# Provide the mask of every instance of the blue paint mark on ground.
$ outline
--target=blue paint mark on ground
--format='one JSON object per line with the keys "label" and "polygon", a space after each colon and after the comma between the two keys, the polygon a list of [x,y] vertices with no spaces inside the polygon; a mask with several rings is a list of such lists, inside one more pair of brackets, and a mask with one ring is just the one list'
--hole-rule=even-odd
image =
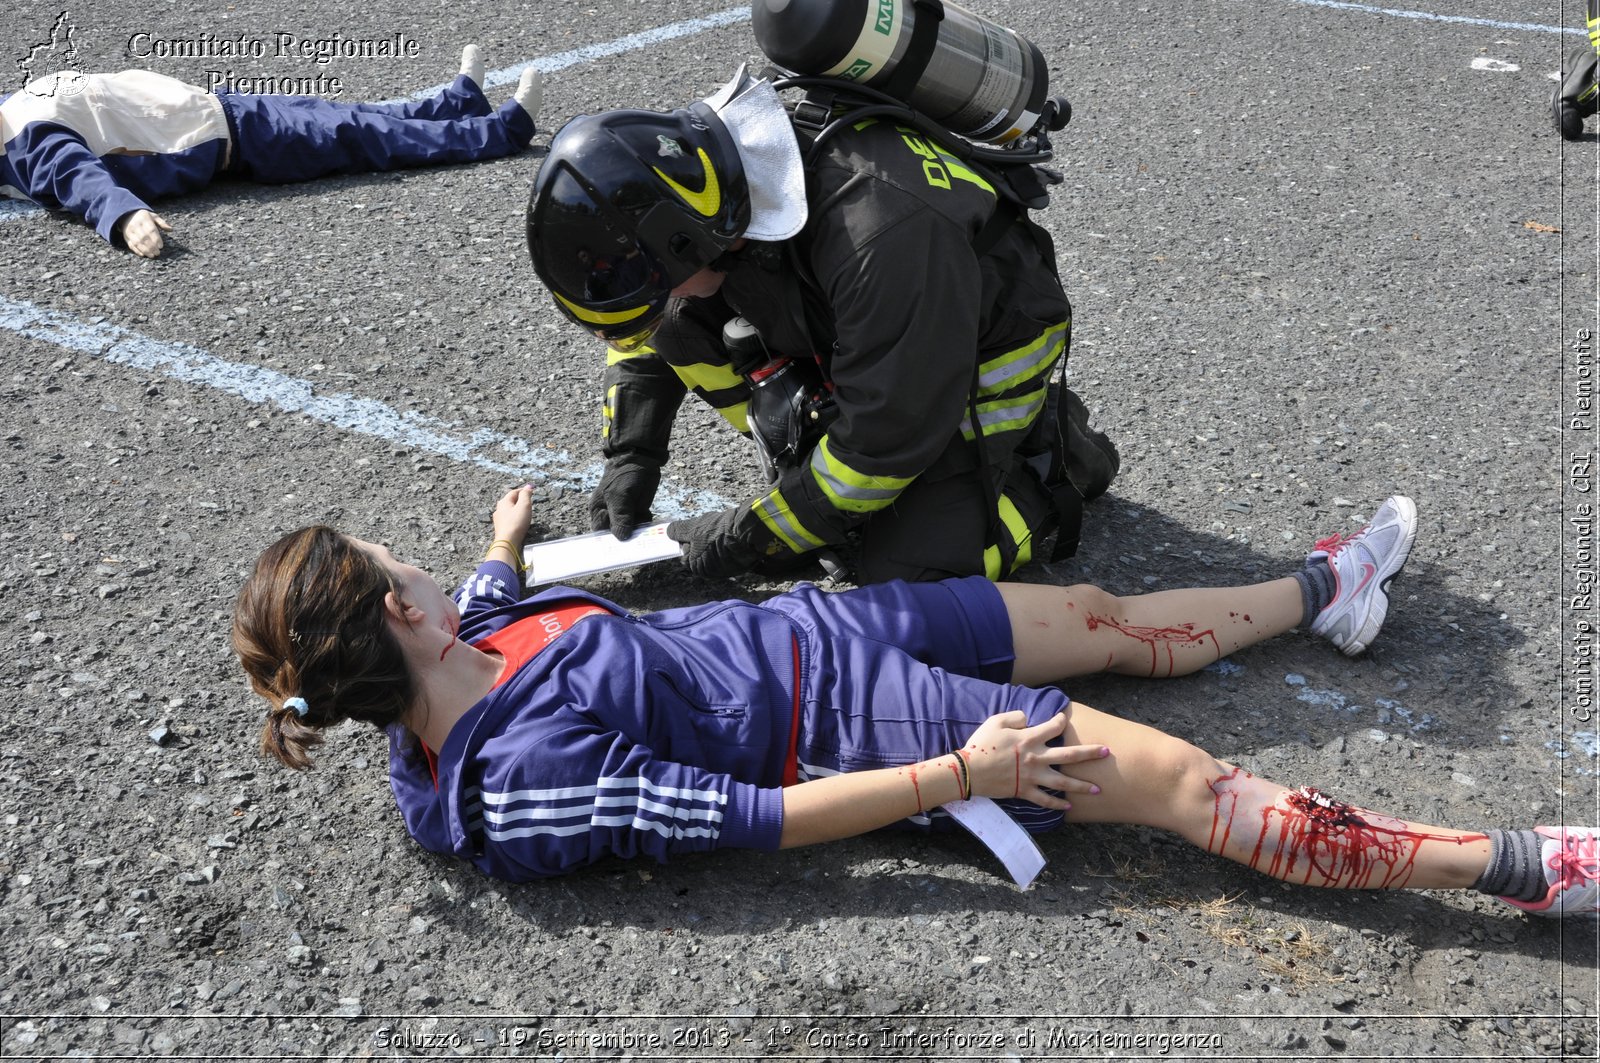
{"label": "blue paint mark on ground", "polygon": [[[1330,708],[1355,717],[1368,710],[1362,704],[1354,702],[1345,694],[1336,690],[1309,687],[1306,677],[1295,672],[1284,676],[1285,684],[1296,689],[1295,700],[1321,708]],[[1373,700],[1373,709],[1378,723],[1386,725],[1397,724],[1413,733],[1433,730],[1439,721],[1429,713],[1417,713],[1393,698],[1379,697]]]}
{"label": "blue paint mark on ground", "polygon": [[[1558,760],[1573,761],[1567,765],[1567,770],[1573,775],[1600,776],[1593,763],[1600,757],[1600,736],[1592,732],[1575,732],[1560,739],[1545,743],[1544,748],[1552,751]],[[1584,759],[1590,763],[1584,767]]]}

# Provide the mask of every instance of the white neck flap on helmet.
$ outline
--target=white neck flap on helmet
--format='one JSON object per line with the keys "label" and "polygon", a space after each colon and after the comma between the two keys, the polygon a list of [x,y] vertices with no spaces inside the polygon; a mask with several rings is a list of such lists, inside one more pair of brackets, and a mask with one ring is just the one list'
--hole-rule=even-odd
{"label": "white neck flap on helmet", "polygon": [[715,111],[732,136],[745,170],[751,201],[751,220],[742,236],[755,241],[781,241],[797,235],[805,225],[808,216],[802,156],[786,109],[769,81],[751,79],[742,65],[728,84],[703,101]]}

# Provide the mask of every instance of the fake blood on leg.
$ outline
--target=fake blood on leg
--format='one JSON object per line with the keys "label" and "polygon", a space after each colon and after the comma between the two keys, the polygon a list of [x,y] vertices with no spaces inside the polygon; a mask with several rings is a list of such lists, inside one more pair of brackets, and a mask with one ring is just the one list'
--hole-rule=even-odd
{"label": "fake blood on leg", "polygon": [[1220,646],[1212,629],[1195,632],[1193,623],[1169,627],[1154,627],[1126,624],[1109,617],[1087,615],[1086,620],[1087,628],[1091,633],[1104,626],[1149,646],[1151,655],[1149,674],[1154,677],[1157,673],[1160,650],[1164,648],[1168,659],[1167,676],[1175,675],[1175,653],[1177,646],[1198,645],[1209,638],[1219,659],[1221,656]]}
{"label": "fake blood on leg", "polygon": [[[1305,862],[1300,881],[1314,885],[1344,888],[1397,888],[1407,885],[1416,869],[1417,857],[1423,842],[1441,842],[1459,846],[1486,839],[1482,834],[1445,834],[1422,830],[1404,821],[1385,816],[1330,798],[1311,786],[1279,791],[1272,803],[1259,807],[1260,824],[1255,844],[1244,863],[1277,879],[1294,880],[1302,858]],[[1245,791],[1253,776],[1237,768],[1211,782],[1215,808],[1208,851],[1223,853],[1233,829],[1241,798],[1250,804]]]}

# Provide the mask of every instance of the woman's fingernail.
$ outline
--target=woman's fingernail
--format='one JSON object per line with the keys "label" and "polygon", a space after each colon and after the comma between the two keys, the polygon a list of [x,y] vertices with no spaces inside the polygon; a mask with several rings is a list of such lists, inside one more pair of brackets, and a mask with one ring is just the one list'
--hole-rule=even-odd
{"label": "woman's fingernail", "polygon": [[1110,755],[1109,747],[1102,746],[1100,752],[1099,756],[1105,757]]}
{"label": "woman's fingernail", "polygon": [[1100,788],[1096,785],[1092,785],[1089,792],[1096,795],[1101,792]]}
{"label": "woman's fingernail", "polygon": [[1064,803],[1064,810],[1070,810],[1073,806],[1069,803]]}

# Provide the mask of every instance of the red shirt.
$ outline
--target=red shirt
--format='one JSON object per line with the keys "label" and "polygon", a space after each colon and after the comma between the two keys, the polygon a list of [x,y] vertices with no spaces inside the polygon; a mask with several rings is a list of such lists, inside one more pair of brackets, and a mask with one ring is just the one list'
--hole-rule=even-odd
{"label": "red shirt", "polygon": [[[473,644],[479,650],[500,653],[504,659],[504,666],[494,685],[495,689],[506,682],[525,664],[580,620],[595,615],[614,615],[607,610],[589,602],[577,602],[519,620]],[[419,742],[425,755],[436,791],[438,787],[437,755],[430,747]]]}

